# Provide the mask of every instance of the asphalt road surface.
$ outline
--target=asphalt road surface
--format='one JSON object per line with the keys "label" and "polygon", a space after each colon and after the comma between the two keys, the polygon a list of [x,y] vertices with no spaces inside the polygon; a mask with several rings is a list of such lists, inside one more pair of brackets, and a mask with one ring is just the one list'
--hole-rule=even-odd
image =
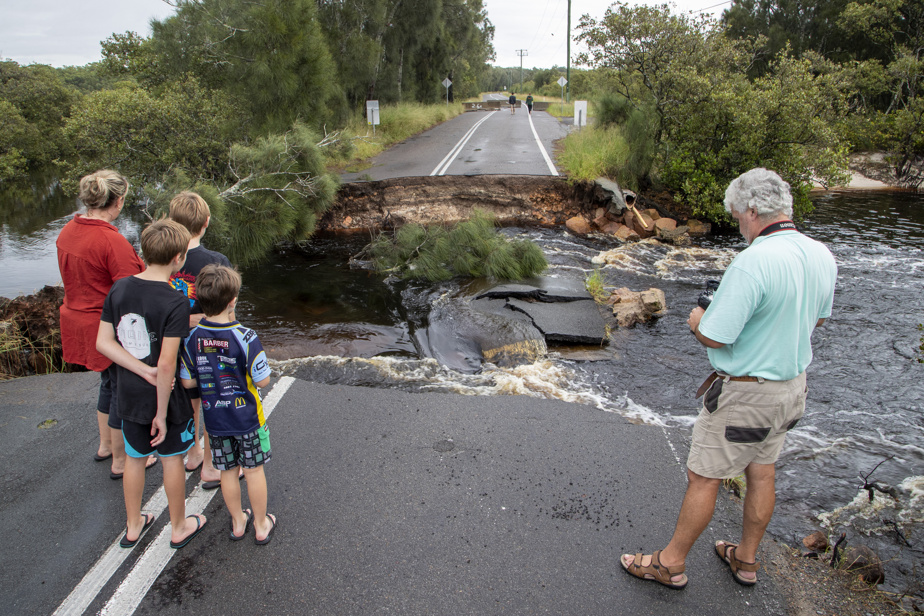
{"label": "asphalt road surface", "polygon": [[464,113],[431,129],[395,145],[371,160],[372,167],[356,172],[342,175],[343,182],[437,175],[494,175],[499,174],[555,176],[560,173],[555,165],[553,143],[568,134],[568,127],[546,112],[535,111],[530,115],[524,105],[512,115],[509,108],[495,111],[477,111]]}
{"label": "asphalt road surface", "polygon": [[203,510],[210,522],[183,550],[171,550],[159,464],[148,475],[144,510],[158,515],[156,522],[131,551],[117,547],[125,520],[120,482],[109,480],[107,463],[94,463],[96,373],[32,377],[0,383],[0,537],[0,613],[14,615],[81,614],[229,615],[348,614],[634,614],[694,615],[740,613],[758,615],[787,613],[772,578],[763,572],[756,588],[738,587],[710,547],[715,540],[736,538],[739,508],[722,497],[715,518],[687,560],[688,588],[677,592],[627,576],[618,565],[619,553],[662,547],[670,536],[685,484],[683,438],[660,427],[633,425],[621,417],[586,406],[519,396],[475,397],[317,384],[285,377],[275,380],[265,396],[274,455],[267,467],[271,512],[278,516],[278,527],[269,546],[255,546],[252,535],[240,542],[229,541],[229,518],[219,494],[200,490],[198,472],[187,476],[187,514]]}

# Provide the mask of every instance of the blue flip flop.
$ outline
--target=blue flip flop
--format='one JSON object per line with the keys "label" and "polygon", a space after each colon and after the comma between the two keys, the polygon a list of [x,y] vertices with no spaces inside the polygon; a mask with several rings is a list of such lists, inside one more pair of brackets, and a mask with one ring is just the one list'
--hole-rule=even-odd
{"label": "blue flip flop", "polygon": [[152,514],[145,513],[145,522],[142,529],[139,534],[138,538],[132,541],[127,539],[127,529],[119,543],[120,547],[125,548],[130,548],[134,547],[150,526],[155,522],[156,518],[157,517]]}
{"label": "blue flip flop", "polygon": [[233,523],[233,519],[231,523],[230,538],[233,541],[239,541],[244,539],[253,521],[253,514],[251,509],[245,509],[244,512],[246,513],[247,519],[245,524],[245,528],[242,535],[238,536],[234,534]]}
{"label": "blue flip flop", "polygon": [[195,536],[199,534],[206,524],[201,521],[199,515],[192,515],[186,517],[188,518],[195,518],[197,522],[197,529],[183,540],[179,542],[170,541],[170,547],[174,549],[180,549],[187,545]]}

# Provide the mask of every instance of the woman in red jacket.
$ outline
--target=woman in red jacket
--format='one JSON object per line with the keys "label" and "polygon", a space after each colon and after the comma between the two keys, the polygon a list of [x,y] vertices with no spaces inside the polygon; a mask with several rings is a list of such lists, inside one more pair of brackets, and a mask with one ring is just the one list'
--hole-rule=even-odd
{"label": "woman in red jacket", "polygon": [[122,479],[126,456],[116,404],[114,364],[96,350],[96,340],[104,301],[115,280],[144,271],[144,264],[132,246],[112,224],[122,210],[129,185],[127,179],[112,170],[101,170],[81,178],[79,200],[86,208],[86,214],[78,213],[62,230],[56,242],[59,266],[65,290],[64,304],[59,309],[64,361],[102,373],[97,410],[100,443],[94,459],[100,461],[112,458],[110,478]]}

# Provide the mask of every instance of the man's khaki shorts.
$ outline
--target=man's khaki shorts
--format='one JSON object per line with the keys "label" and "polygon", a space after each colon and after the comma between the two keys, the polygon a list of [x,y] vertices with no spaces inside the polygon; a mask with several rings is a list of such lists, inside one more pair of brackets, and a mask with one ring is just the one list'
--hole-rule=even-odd
{"label": "man's khaki shorts", "polygon": [[726,380],[721,377],[715,380],[703,396],[703,406],[693,428],[693,437],[687,464],[688,469],[699,475],[710,478],[730,478],[741,474],[750,463],[774,464],[779,456],[786,434],[803,417],[807,390],[805,372],[788,381],[771,381],[755,382]]}

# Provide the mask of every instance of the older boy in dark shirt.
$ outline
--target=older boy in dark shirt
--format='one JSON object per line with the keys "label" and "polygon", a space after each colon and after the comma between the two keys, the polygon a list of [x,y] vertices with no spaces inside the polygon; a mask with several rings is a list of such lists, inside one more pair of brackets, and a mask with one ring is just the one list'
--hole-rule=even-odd
{"label": "older boy in dark shirt", "polygon": [[[230,267],[231,263],[225,255],[208,249],[201,245],[201,241],[210,223],[210,209],[206,201],[197,193],[185,191],[176,195],[170,202],[169,217],[184,226],[190,234],[186,261],[182,268],[170,278],[170,284],[188,298],[190,306],[189,328],[195,327],[204,315],[197,298],[196,285],[196,278],[204,266],[214,264]],[[186,467],[186,472],[192,472],[201,466],[202,488],[207,489],[216,489],[220,484],[220,475],[218,470],[214,468],[211,458],[208,436],[203,427],[204,450],[199,444],[198,437],[201,421],[201,414],[196,394],[193,399],[195,427],[194,433],[196,437],[192,448],[189,452]]]}

